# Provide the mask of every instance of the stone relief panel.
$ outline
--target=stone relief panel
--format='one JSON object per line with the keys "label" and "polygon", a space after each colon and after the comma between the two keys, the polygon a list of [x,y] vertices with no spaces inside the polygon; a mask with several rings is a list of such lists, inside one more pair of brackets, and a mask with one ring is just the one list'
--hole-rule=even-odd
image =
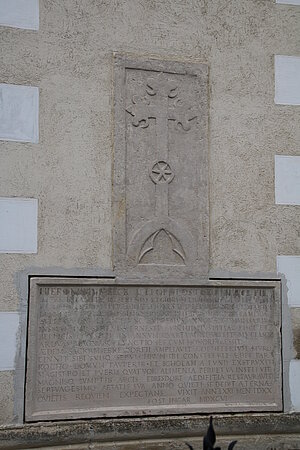
{"label": "stone relief panel", "polygon": [[208,239],[208,155],[207,146],[208,124],[208,70],[206,64],[197,65],[158,61],[160,60],[134,61],[116,56],[115,65],[115,142],[113,196],[114,226],[114,265],[118,274],[129,276],[169,277],[173,278],[192,276],[207,277],[209,260]]}

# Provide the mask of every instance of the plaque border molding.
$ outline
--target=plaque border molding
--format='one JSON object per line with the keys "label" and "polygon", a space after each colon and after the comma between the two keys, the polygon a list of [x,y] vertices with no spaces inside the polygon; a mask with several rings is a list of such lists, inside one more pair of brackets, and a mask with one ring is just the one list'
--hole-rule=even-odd
{"label": "plaque border molding", "polygon": [[[96,286],[107,285],[111,286],[166,287],[224,287],[236,287],[241,289],[254,288],[269,288],[274,289],[274,299],[276,306],[276,314],[279,322],[278,329],[280,348],[278,351],[280,355],[279,363],[280,369],[280,392],[273,404],[255,407],[245,408],[245,406],[229,408],[225,411],[216,405],[215,414],[238,413],[243,413],[250,412],[254,414],[256,413],[283,412],[283,382],[282,335],[281,331],[282,321],[281,294],[281,281],[247,280],[238,279],[232,280],[212,280],[196,282],[174,283],[170,283],[170,281],[150,283],[137,280],[123,280],[110,278],[62,277],[30,277],[30,286],[27,345],[27,368],[25,376],[25,422],[64,420],[102,418],[109,417],[113,418],[141,416],[145,417],[144,413],[136,411],[141,408],[136,406],[132,408],[132,414],[128,413],[128,407],[126,414],[122,415],[121,408],[113,407],[110,415],[108,408],[98,409],[85,409],[36,412],[33,410],[31,399],[34,393],[34,386],[30,380],[34,375],[35,348],[36,342],[36,337],[34,325],[34,320],[37,316],[38,288],[44,285],[60,285],[64,286],[69,285],[87,286],[92,285]],[[212,409],[205,410],[196,405],[189,408],[184,413],[181,409],[178,413],[173,408],[157,409],[157,413],[150,412],[145,416],[163,417],[169,414],[183,415],[212,413]]]}
{"label": "plaque border molding", "polygon": [[[169,278],[173,276],[180,281],[188,277],[207,279],[209,270],[209,235],[210,231],[209,216],[209,65],[204,62],[178,61],[174,60],[150,58],[114,53],[114,60],[113,133],[114,138],[113,149],[112,182],[112,214],[113,222],[112,245],[112,257],[114,269],[119,275],[151,280],[161,280],[165,277]],[[168,74],[190,76],[206,82],[206,92],[203,100],[205,106],[199,115],[205,124],[199,148],[202,152],[207,168],[204,173],[205,185],[202,189],[201,197],[203,205],[203,212],[201,216],[201,222],[199,242],[195,242],[195,238],[187,226],[182,225],[182,219],[176,220],[170,217],[157,216],[149,217],[145,223],[135,232],[128,243],[126,215],[127,200],[126,195],[126,114],[130,114],[126,108],[126,73],[128,69],[148,71]],[[183,256],[181,249],[179,251],[180,264],[148,264],[140,263],[140,247],[156,232],[167,227],[171,235],[175,235],[181,246],[189,253],[188,257]],[[174,174],[166,183],[162,183],[156,186],[165,194],[168,185],[172,182]],[[151,171],[158,159],[148,168],[152,182]],[[172,169],[172,161],[165,161]],[[197,252],[198,245],[201,246],[201,251]],[[175,244],[175,254],[178,248]]]}

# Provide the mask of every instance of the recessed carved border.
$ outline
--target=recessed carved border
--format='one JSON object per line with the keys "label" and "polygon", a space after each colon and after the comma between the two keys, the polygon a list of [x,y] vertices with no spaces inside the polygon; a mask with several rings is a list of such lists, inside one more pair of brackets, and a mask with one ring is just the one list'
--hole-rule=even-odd
{"label": "recessed carved border", "polygon": [[[281,337],[281,315],[280,282],[235,280],[229,281],[212,281],[195,284],[189,283],[174,285],[163,283],[153,285],[129,282],[120,283],[116,280],[108,279],[64,278],[31,278],[27,360],[25,421],[59,420],[80,418],[175,414],[259,411],[282,411]],[[86,307],[88,299],[83,290],[87,288],[96,291],[99,286],[108,290],[129,289],[133,292],[140,289],[144,293],[155,289],[174,292],[179,289],[181,293],[186,292],[186,310],[181,308],[183,313],[196,318],[196,314],[201,314],[201,307],[207,316],[207,302],[200,299],[198,307],[189,304],[189,296],[200,290],[222,293],[219,308],[214,298],[212,302],[215,313],[216,323],[228,323],[228,310],[226,320],[222,318],[222,308],[234,307],[233,298],[241,305],[246,302],[241,310],[244,326],[252,333],[249,337],[244,336],[245,341],[238,344],[246,347],[244,352],[249,352],[252,337],[254,345],[270,346],[269,350],[257,349],[253,351],[272,359],[270,366],[261,360],[262,367],[270,367],[265,374],[270,377],[261,376],[263,380],[273,379],[267,386],[271,395],[264,396],[263,392],[255,399],[249,394],[245,401],[225,402],[217,399],[209,404],[193,402],[183,404],[143,406],[134,404],[120,407],[114,403],[111,407],[103,406],[101,401],[92,407],[89,400],[80,405],[69,401],[61,402],[59,408],[44,409],[36,402],[43,386],[48,387],[39,379],[37,370],[41,355],[41,348],[47,348],[47,339],[41,333],[59,332],[72,335],[72,326],[77,323],[76,307],[83,305],[83,323],[85,323],[82,336],[73,330],[74,341],[82,339],[87,332],[92,332],[92,325],[86,322],[87,315],[84,311],[91,313]],[[254,339],[255,326],[250,323],[255,317],[250,320],[244,310],[249,303],[249,311],[257,308],[258,317],[262,319],[264,310],[267,318],[265,330],[262,322],[260,332],[272,333],[273,338],[256,336]],[[260,367],[253,357],[253,363],[246,364],[250,369],[245,372],[250,380],[246,385],[256,389],[260,379],[257,375],[250,377],[252,365]],[[47,315],[47,302],[50,302],[50,311],[60,314],[64,309],[68,321],[59,323],[53,322],[53,318]],[[76,356],[77,352],[76,347],[61,338],[65,346],[62,354],[54,352],[54,359],[68,354]],[[72,296],[67,301],[65,295],[67,289],[79,290],[75,311]],[[94,304],[100,306],[94,312],[104,311],[101,301],[107,306],[111,300],[106,300],[105,296]],[[104,314],[97,328],[100,332],[104,324],[111,320],[111,315]],[[163,330],[173,327],[171,318],[166,314]],[[212,330],[219,331],[214,323],[213,316],[208,332],[213,340]],[[232,323],[233,331],[228,324],[228,332],[235,332],[239,324],[236,318]],[[126,326],[126,318],[120,311],[118,318]],[[199,359],[207,353],[198,346]],[[142,322],[147,324],[147,316],[139,315]],[[182,323],[191,327],[191,319],[187,319]],[[224,338],[219,337],[225,344],[231,337]],[[43,294],[42,289],[48,289],[47,296]],[[181,317],[178,312],[175,316],[177,321]],[[212,382],[212,393],[217,386]],[[102,352],[99,340],[99,355]],[[198,326],[202,320],[197,319]],[[42,310],[44,317],[40,318]],[[242,360],[248,359],[243,355]],[[70,305],[67,312],[66,305]],[[149,304],[150,311],[153,306]],[[157,315],[159,321],[161,316]]]}
{"label": "recessed carved border", "polygon": [[[148,279],[176,278],[182,280],[186,277],[207,278],[209,267],[208,135],[208,66],[202,63],[196,64],[155,59],[133,58],[115,54],[114,63],[114,135],[113,192],[112,204],[113,214],[113,265],[117,275]],[[127,164],[132,164],[130,158],[139,154],[140,148],[138,143],[143,137],[148,141],[144,144],[149,150],[150,157],[144,175],[143,187],[148,182],[146,194],[141,185],[136,185],[134,196],[127,191],[131,189],[132,175],[127,175]],[[196,221],[184,212],[180,213],[180,203],[174,207],[179,198],[183,206],[185,195],[188,200],[194,195],[194,207],[189,210],[198,215]],[[128,213],[135,209],[135,204],[142,205],[143,210],[149,208],[150,201],[154,203],[152,214],[147,212],[133,222],[128,219]],[[144,74],[143,81],[135,79],[138,93],[132,93],[132,86],[128,87],[128,74],[131,70]],[[180,134],[181,149],[174,150],[168,140],[171,132]],[[191,176],[187,175],[188,167],[183,175],[181,168],[190,164],[195,173]],[[195,96],[191,96],[188,85],[189,81],[195,92]],[[158,249],[147,245],[150,241],[156,245]],[[141,165],[136,169],[140,177]],[[127,141],[128,132],[130,136],[130,146]],[[170,201],[174,211],[169,211]],[[148,143],[151,135],[156,136]],[[148,250],[145,254],[145,246]]]}

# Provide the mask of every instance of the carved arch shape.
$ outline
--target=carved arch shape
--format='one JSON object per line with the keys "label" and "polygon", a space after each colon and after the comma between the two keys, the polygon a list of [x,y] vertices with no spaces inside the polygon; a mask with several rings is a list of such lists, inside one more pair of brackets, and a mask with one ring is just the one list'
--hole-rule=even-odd
{"label": "carved arch shape", "polygon": [[135,267],[140,264],[143,264],[142,257],[146,254],[145,251],[148,248],[150,252],[151,240],[155,239],[161,230],[165,230],[171,242],[174,253],[178,255],[181,261],[180,265],[189,265],[196,260],[197,254],[197,250],[195,240],[189,231],[179,223],[168,217],[160,219],[155,219],[138,226],[127,248],[127,261],[130,267]]}
{"label": "carved arch shape", "polygon": [[155,250],[156,242],[159,237],[163,234],[169,241],[169,247],[170,245],[173,253],[178,257],[181,262],[181,264],[185,264],[185,254],[183,249],[180,243],[176,237],[171,233],[167,229],[161,228],[155,232],[146,240],[141,248],[140,253],[138,259],[138,263],[140,264],[144,263],[143,260],[146,255]]}

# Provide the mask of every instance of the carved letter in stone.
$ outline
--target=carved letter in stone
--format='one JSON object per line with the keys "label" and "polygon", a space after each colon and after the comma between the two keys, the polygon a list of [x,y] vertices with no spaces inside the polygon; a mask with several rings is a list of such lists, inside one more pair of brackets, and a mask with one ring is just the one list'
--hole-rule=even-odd
{"label": "carved letter in stone", "polygon": [[119,275],[159,277],[184,277],[194,275],[206,277],[208,271],[208,185],[207,130],[208,113],[207,106],[207,66],[157,61],[153,60],[141,62],[130,61],[117,56],[116,61],[115,117],[116,121],[114,173],[114,263]]}

